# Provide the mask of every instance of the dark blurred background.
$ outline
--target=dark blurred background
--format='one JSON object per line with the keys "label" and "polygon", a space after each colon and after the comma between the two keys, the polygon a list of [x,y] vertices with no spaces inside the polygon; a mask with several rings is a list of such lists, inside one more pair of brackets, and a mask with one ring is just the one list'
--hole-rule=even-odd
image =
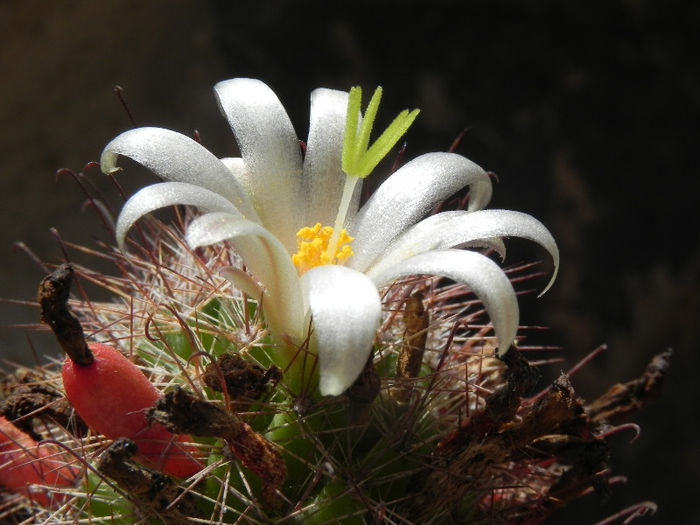
{"label": "dark blurred background", "polygon": [[[598,345],[606,342],[610,349],[574,377],[574,387],[587,398],[601,393],[612,383],[637,377],[652,356],[672,346],[675,352],[672,372],[662,396],[635,419],[644,428],[637,442],[627,444],[627,433],[614,440],[613,472],[629,475],[629,484],[615,487],[608,503],[592,494],[554,517],[549,523],[592,523],[638,501],[655,500],[660,506],[658,514],[639,523],[700,523],[697,487],[700,464],[698,395],[693,384],[698,363],[700,251],[694,217],[700,203],[694,185],[700,112],[700,4],[685,1],[615,0],[596,2],[556,1],[428,2],[343,2],[132,0],[73,1],[3,0],[0,11],[0,297],[32,300],[41,271],[13,242],[22,240],[43,259],[55,262],[63,257],[48,228],[56,227],[64,239],[94,247],[96,239],[109,240],[71,178],[54,176],[57,168],[81,169],[87,161],[96,160],[107,141],[132,125],[112,89],[119,84],[138,123],[168,127],[190,135],[196,127],[208,148],[222,156],[234,153],[233,139],[216,106],[211,87],[216,81],[237,76],[261,77],[278,93],[302,138],[307,134],[309,90],[319,86],[347,89],[359,83],[369,90],[380,84],[386,89],[381,114],[388,118],[407,106],[423,109],[409,136],[408,156],[446,148],[463,129],[469,128],[457,151],[499,175],[491,207],[517,209],[537,216],[553,231],[562,252],[561,272],[555,287],[541,299],[525,299],[522,322],[552,327],[533,343],[562,346],[566,362],[553,368],[566,370]],[[36,323],[37,309],[0,303],[0,356],[27,362],[34,359],[25,331],[8,325]],[[536,249],[516,243],[508,263],[542,257]],[[29,334],[36,355],[57,354],[53,341]],[[130,192],[152,178],[135,174],[120,178]],[[100,263],[72,251],[72,256],[96,267]],[[104,191],[111,191],[108,182],[92,171]]]}

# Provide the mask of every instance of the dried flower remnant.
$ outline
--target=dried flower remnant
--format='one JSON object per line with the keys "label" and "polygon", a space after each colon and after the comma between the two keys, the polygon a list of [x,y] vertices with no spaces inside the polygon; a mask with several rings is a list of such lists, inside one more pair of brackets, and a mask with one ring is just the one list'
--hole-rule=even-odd
{"label": "dried flower remnant", "polygon": [[164,425],[173,432],[184,433],[191,433],[201,436],[209,436],[220,437],[226,440],[232,452],[246,467],[259,476],[263,484],[263,496],[271,503],[276,502],[276,492],[287,477],[287,472],[285,463],[278,449],[261,435],[255,432],[248,424],[211,402],[196,397],[182,389],[179,388],[168,393],[154,405],[148,414],[148,419]]}
{"label": "dried flower remnant", "polygon": [[629,416],[637,412],[650,400],[657,398],[660,394],[663,383],[669,369],[672,352],[668,350],[655,356],[648,365],[643,375],[639,378],[621,384],[619,383],[610,388],[603,396],[586,405],[586,412],[593,420],[606,421],[615,424],[628,420]]}
{"label": "dried flower remnant", "polygon": [[88,366],[94,364],[94,356],[89,348],[81,325],[77,318],[71,313],[67,306],[74,272],[70,265],[66,264],[61,266],[40,282],[37,299],[41,309],[41,321],[49,325],[64,352],[73,363],[82,366]]}
{"label": "dried flower remnant", "polygon": [[202,381],[216,392],[225,392],[230,399],[236,402],[237,410],[242,410],[246,403],[260,398],[270,387],[278,383],[282,377],[282,371],[274,365],[266,369],[255,363],[247,361],[237,354],[227,353],[218,357],[216,361],[207,365],[202,375]]}
{"label": "dried flower remnant", "polygon": [[[473,523],[491,523],[491,516],[498,515],[508,522],[536,523],[574,499],[580,497],[592,488],[604,497],[610,490],[608,483],[611,448],[607,438],[611,434],[610,424],[602,414],[611,414],[626,419],[642,406],[631,392],[643,384],[656,392],[668,370],[669,351],[654,357],[642,377],[625,383],[627,396],[611,396],[610,391],[586,406],[575,393],[567,375],[562,375],[535,401],[521,399],[517,401],[518,409],[516,414],[498,417],[512,409],[512,404],[492,403],[497,397],[486,401],[491,405],[483,414],[469,422],[468,428],[463,428],[441,444],[441,454],[450,459],[450,466],[444,471],[435,473],[424,483],[428,490],[423,499],[425,515],[450,499],[459,499],[459,491],[469,490],[485,493]],[[440,495],[430,498],[436,487],[447,488],[448,498]],[[457,481],[460,477],[473,479],[466,486]],[[618,392],[622,390],[619,385],[610,390]]]}
{"label": "dried flower remnant", "polygon": [[199,512],[196,506],[188,495],[175,485],[172,479],[139,463],[134,462],[132,458],[138,454],[138,448],[135,442],[126,438],[118,438],[102,453],[96,464],[96,468],[99,472],[115,481],[129,495],[129,499],[136,505],[137,512],[146,518],[159,519],[168,524],[179,524],[190,523],[189,518],[198,516]]}
{"label": "dried flower remnant", "polygon": [[406,402],[410,397],[413,388],[411,384],[412,380],[418,377],[422,363],[426,345],[429,326],[429,315],[423,305],[423,293],[416,292],[406,299],[403,317],[406,328],[402,347],[397,360],[396,373],[397,383],[393,395],[399,401]]}
{"label": "dried flower remnant", "polygon": [[87,429],[79,416],[75,415],[72,408],[63,395],[48,379],[47,373],[26,368],[19,368],[14,373],[7,376],[2,380],[4,398],[0,403],[0,414],[15,422],[16,426],[36,439],[42,439],[34,430],[34,423],[35,417],[42,420],[47,419],[71,430],[79,435],[84,435]]}

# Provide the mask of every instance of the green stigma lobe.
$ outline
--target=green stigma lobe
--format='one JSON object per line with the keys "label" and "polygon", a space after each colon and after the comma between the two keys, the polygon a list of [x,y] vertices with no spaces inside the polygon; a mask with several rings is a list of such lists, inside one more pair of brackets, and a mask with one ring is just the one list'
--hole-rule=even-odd
{"label": "green stigma lobe", "polygon": [[409,128],[419,113],[417,109],[411,111],[405,110],[401,112],[373,144],[369,146],[370,136],[381,98],[382,88],[378,87],[373,94],[358,130],[358,122],[361,109],[362,91],[360,87],[352,87],[349,93],[342,159],[342,169],[348,175],[361,178],[367,177],[377,165],[389,152]]}

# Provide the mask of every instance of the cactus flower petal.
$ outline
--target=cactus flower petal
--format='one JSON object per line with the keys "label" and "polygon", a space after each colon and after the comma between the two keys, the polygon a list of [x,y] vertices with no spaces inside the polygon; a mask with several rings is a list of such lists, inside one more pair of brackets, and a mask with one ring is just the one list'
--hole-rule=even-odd
{"label": "cactus flower petal", "polygon": [[515,339],[518,326],[519,310],[515,293],[509,279],[499,266],[487,257],[479,253],[465,250],[434,250],[401,261],[373,279],[377,286],[382,286],[402,277],[419,274],[440,275],[468,286],[483,303],[493,324],[498,342],[499,355],[505,353]]}
{"label": "cactus flower petal", "polygon": [[339,265],[326,265],[313,268],[304,274],[301,279],[303,288],[308,299],[313,322],[312,345],[316,350],[319,359],[320,373],[320,383],[319,388],[322,395],[340,395],[353,383],[363,369],[368,358],[381,317],[382,305],[376,286],[364,274]]}
{"label": "cactus flower petal", "polygon": [[[317,223],[332,224],[339,205],[346,176],[342,170],[341,163],[348,93],[334,90],[320,88],[315,90],[311,94],[310,121],[306,155],[304,159],[304,192],[306,197],[304,226]],[[357,184],[353,209],[357,210],[361,184]]]}
{"label": "cactus flower petal", "polygon": [[158,209],[178,204],[194,206],[206,212],[225,212],[243,218],[240,213],[231,202],[222,196],[203,187],[181,182],[165,182],[145,187],[132,196],[123,207],[118,220],[116,230],[116,237],[119,247],[123,250],[126,235],[129,229],[142,217]]}
{"label": "cactus flower petal", "polygon": [[116,164],[119,155],[126,156],[144,166],[165,180],[190,183],[202,187],[219,194],[231,201],[235,207],[249,219],[259,221],[248,195],[243,190],[226,166],[202,145],[186,136],[167,129],[152,127],[145,127],[130,130],[121,134],[106,145],[100,159],[101,168],[104,173],[113,173],[120,170]]}
{"label": "cactus flower petal", "polygon": [[187,243],[194,248],[229,241],[236,249],[250,271],[263,285],[269,298],[264,303],[265,312],[272,329],[281,331],[295,338],[303,337],[304,311],[299,280],[289,255],[279,240],[267,230],[259,225],[228,213],[216,212],[198,217],[189,225],[186,236]]}
{"label": "cactus flower petal", "polygon": [[367,271],[368,276],[373,277],[382,273],[395,264],[409,257],[428,251],[467,245],[492,238],[507,237],[518,237],[530,240],[539,244],[548,251],[553,260],[554,270],[549,283],[542,293],[548,289],[556,278],[559,262],[559,253],[555,240],[541,222],[527,214],[509,210],[480,210],[475,212],[457,211],[440,213],[429,217],[411,227],[394,241],[381,256],[377,263]]}
{"label": "cactus flower petal", "polygon": [[238,78],[217,83],[214,89],[221,109],[233,131],[249,175],[251,197],[263,223],[271,230],[277,232],[288,249],[293,249],[296,231],[302,226],[303,217],[298,210],[303,209],[302,180],[302,158],[298,140],[291,122],[283,106],[273,91],[264,83],[256,79]]}
{"label": "cactus flower petal", "polygon": [[354,249],[355,257],[349,262],[349,266],[359,271],[365,271],[395,237],[427,215],[432,208],[444,199],[448,198],[466,186],[470,186],[474,193],[470,203],[470,208],[479,209],[487,204],[491,194],[491,183],[485,171],[469,160],[459,155],[450,153],[428,153],[409,162],[390,176],[373,194],[359,212],[349,232],[355,239]]}

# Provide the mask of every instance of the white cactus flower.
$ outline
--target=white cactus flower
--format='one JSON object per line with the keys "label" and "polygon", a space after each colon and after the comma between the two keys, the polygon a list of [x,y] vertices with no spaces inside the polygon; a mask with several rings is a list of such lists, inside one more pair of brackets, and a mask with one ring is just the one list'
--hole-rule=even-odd
{"label": "white cactus flower", "polygon": [[[367,151],[367,145],[379,98],[372,100],[360,124],[359,98],[344,92],[320,88],[311,93],[310,130],[304,155],[283,104],[265,83],[251,79],[232,79],[214,86],[219,105],[234,132],[242,157],[218,159],[201,144],[181,134],[161,128],[139,128],[122,133],[105,147],[101,160],[102,171],[112,173],[121,154],[149,168],[165,181],[143,188],[127,201],[117,221],[117,242],[123,250],[128,229],[140,218],[158,208],[180,204],[195,206],[205,213],[189,224],[185,238],[192,248],[229,241],[255,280],[233,269],[227,277],[248,293],[261,297],[266,323],[278,341],[287,341],[290,347],[303,343],[311,326],[310,350],[319,357],[319,388],[322,395],[340,395],[359,375],[369,357],[382,312],[379,289],[402,277],[417,274],[442,275],[470,287],[482,301],[492,321],[500,353],[505,352],[516,337],[519,315],[514,290],[503,270],[487,256],[461,248],[485,244],[501,247],[500,236],[519,236],[543,245],[554,259],[554,280],[559,260],[557,245],[547,229],[530,215],[506,210],[482,210],[491,197],[491,181],[483,169],[457,153],[429,153],[412,160],[390,175],[363,206],[359,208],[360,178],[366,176],[403,134],[417,112],[401,114],[402,122],[392,127]],[[435,205],[468,186],[470,190],[469,210],[440,213],[424,218]]]}

